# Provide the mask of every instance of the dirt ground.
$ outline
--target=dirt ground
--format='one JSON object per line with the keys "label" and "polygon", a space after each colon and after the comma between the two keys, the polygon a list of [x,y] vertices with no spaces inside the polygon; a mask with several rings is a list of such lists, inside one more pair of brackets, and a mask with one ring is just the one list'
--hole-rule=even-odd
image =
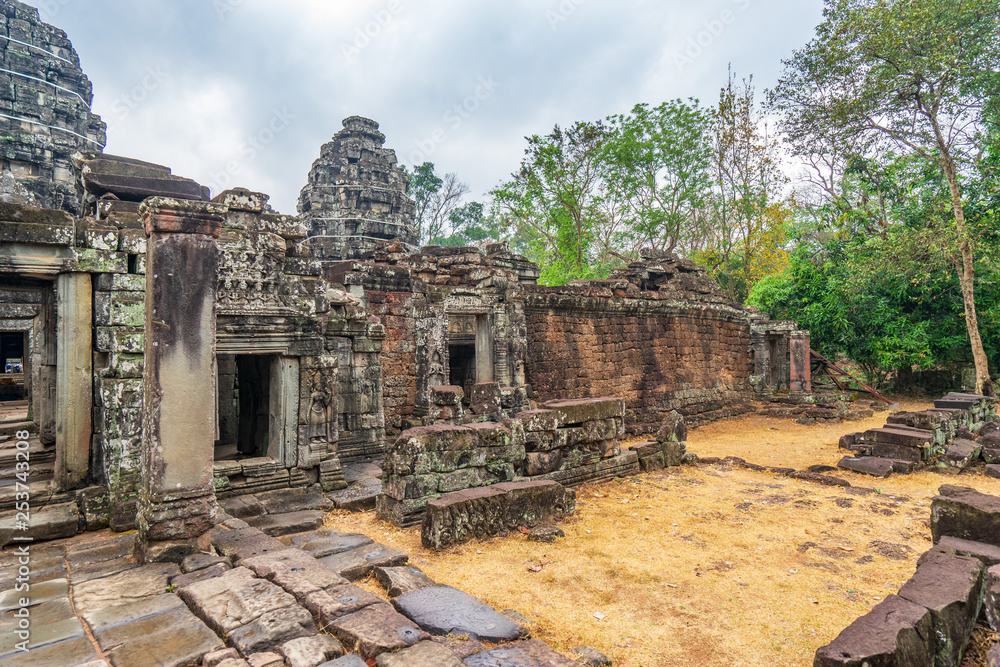
{"label": "dirt ground", "polygon": [[[921,473],[882,480],[847,472],[835,474],[849,480],[854,488],[831,487],[745,469],[703,465],[683,467],[577,489],[577,514],[561,525],[567,536],[553,544],[530,542],[522,533],[433,552],[421,547],[419,528],[401,530],[364,514],[332,513],[327,521],[332,528],[361,531],[411,554],[411,561],[438,582],[458,586],[500,609],[513,609],[534,621],[533,634],[564,653],[579,645],[592,645],[623,667],[683,665],[812,665],[814,652],[911,576],[918,557],[930,547],[929,504],[941,484],[961,484],[1000,496],[1000,481],[979,476]],[[750,462],[803,469],[815,463],[834,465],[844,454],[836,449],[840,435],[884,424],[886,412],[863,422],[804,426],[790,420],[750,416],[707,425],[690,433],[688,448],[701,456],[737,456]],[[908,402],[903,409],[921,409],[929,404]]]}

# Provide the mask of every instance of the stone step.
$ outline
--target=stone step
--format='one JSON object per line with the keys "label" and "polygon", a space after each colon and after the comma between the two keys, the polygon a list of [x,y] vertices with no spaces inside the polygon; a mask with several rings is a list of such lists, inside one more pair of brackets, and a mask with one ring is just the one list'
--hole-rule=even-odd
{"label": "stone step", "polygon": [[893,462],[891,459],[875,457],[865,457],[859,458],[845,457],[838,462],[838,467],[855,472],[866,474],[882,478],[888,477],[894,472]]}
{"label": "stone step", "polygon": [[20,421],[18,422],[12,422],[0,423],[0,436],[13,436],[19,431],[25,430],[35,435],[38,431],[38,425],[31,421]]}
{"label": "stone step", "polygon": [[337,509],[352,511],[362,511],[375,509],[378,495],[382,492],[382,483],[380,478],[365,478],[346,489],[328,494],[329,498]]}
{"label": "stone step", "polygon": [[[52,482],[48,480],[29,481],[28,490],[32,507],[39,508],[44,506],[65,503],[75,501],[75,494],[71,492],[57,492]],[[8,483],[0,486],[0,512],[15,510],[18,490],[23,491],[13,480]]]}
{"label": "stone step", "polygon": [[972,488],[948,485],[942,485],[939,490],[939,495],[933,499],[931,510],[931,531],[935,545],[942,537],[947,536],[989,544],[995,546],[1000,546],[1000,498],[981,493]]}
{"label": "stone step", "polygon": [[0,547],[4,547],[15,542],[17,537],[31,537],[34,541],[49,540],[77,535],[79,527],[79,511],[76,502],[53,505],[37,506],[28,513],[28,521],[23,524],[23,519],[17,511],[8,511],[0,514]]}

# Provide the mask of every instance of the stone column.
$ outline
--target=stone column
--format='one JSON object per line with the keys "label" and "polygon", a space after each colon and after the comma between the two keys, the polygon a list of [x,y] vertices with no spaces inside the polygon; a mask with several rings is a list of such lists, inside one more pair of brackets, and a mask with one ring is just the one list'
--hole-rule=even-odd
{"label": "stone column", "polygon": [[55,472],[56,482],[60,490],[70,490],[83,485],[89,472],[93,401],[93,354],[92,343],[93,321],[93,293],[91,276],[87,273],[68,273],[58,275],[56,296],[57,332],[55,380],[56,386],[56,453]]}
{"label": "stone column", "polygon": [[221,231],[225,208],[209,203],[150,198],[142,204],[143,223],[148,237],[145,306],[144,424],[142,450],[142,484],[139,519],[140,534],[144,541],[181,540],[197,538],[213,527],[217,508],[213,484],[216,388],[216,307],[219,265],[219,253],[216,241]]}
{"label": "stone column", "polygon": [[299,399],[299,359],[295,357],[274,356],[271,363],[269,399],[269,443],[267,456],[282,462],[283,467],[290,468],[297,466],[299,455],[298,446]]}
{"label": "stone column", "polygon": [[791,391],[811,392],[811,375],[809,335],[807,331],[794,331],[789,335],[789,387]]}

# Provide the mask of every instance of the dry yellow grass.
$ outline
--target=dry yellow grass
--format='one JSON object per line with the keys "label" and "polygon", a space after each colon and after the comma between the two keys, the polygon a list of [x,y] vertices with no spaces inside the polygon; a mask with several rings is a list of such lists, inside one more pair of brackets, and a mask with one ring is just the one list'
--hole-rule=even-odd
{"label": "dry yellow grass", "polygon": [[[593,645],[623,667],[674,665],[811,665],[814,652],[909,577],[920,554],[930,547],[929,505],[940,483],[959,483],[1000,495],[1000,481],[976,476],[945,477],[930,472],[881,480],[843,473],[855,486],[880,489],[869,494],[735,468],[684,467],[578,489],[578,513],[562,525],[567,537],[553,544],[530,543],[523,534],[457,546],[437,553],[420,545],[419,529],[400,530],[375,519],[372,513],[331,513],[327,524],[340,530],[361,532],[409,553],[412,562],[438,582],[462,588],[499,609],[512,608],[538,623],[532,633],[564,653],[576,645]],[[706,426],[691,433],[689,445],[702,456],[737,456],[758,463],[801,468],[840,459],[835,445],[840,434],[883,424],[884,412],[869,423],[857,422],[825,427],[751,417]],[[539,573],[528,571],[528,565],[546,564]]]}

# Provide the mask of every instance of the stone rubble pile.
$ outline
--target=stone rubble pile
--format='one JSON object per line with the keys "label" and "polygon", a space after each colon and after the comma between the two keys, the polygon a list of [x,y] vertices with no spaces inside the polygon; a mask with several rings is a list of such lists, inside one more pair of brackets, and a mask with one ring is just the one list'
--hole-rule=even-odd
{"label": "stone rubble pile", "polygon": [[[994,425],[996,417],[996,399],[970,394],[951,393],[935,401],[933,409],[917,412],[902,412],[889,415],[886,426],[840,437],[840,447],[852,451],[856,455],[843,458],[838,465],[845,469],[885,477],[894,473],[909,473],[916,469],[931,468],[941,473],[957,474],[975,464],[981,457],[989,464],[1000,464],[1000,425]],[[987,467],[987,474],[1000,475],[1000,468]]]}
{"label": "stone rubble pile", "polygon": [[[963,487],[944,485],[931,503],[931,528],[935,546],[919,559],[916,571],[897,593],[890,595],[840,633],[836,639],[816,652],[815,667],[853,667],[861,665],[897,665],[902,667],[959,665],[974,627],[983,612],[992,630],[1000,632],[1000,499]],[[1000,643],[990,651],[990,665],[1000,658]]]}
{"label": "stone rubble pile", "polygon": [[[568,487],[637,474],[640,470],[640,455],[634,451],[622,452],[618,439],[624,435],[624,402],[616,397],[546,402],[541,408],[520,413],[506,425],[493,422],[418,427],[403,432],[387,450],[384,464],[383,493],[377,500],[377,516],[400,526],[416,525],[422,520],[429,501],[443,495],[505,482],[552,481]],[[660,456],[663,465],[677,465],[684,448],[674,443],[656,446],[659,452],[670,450],[669,457]]]}

